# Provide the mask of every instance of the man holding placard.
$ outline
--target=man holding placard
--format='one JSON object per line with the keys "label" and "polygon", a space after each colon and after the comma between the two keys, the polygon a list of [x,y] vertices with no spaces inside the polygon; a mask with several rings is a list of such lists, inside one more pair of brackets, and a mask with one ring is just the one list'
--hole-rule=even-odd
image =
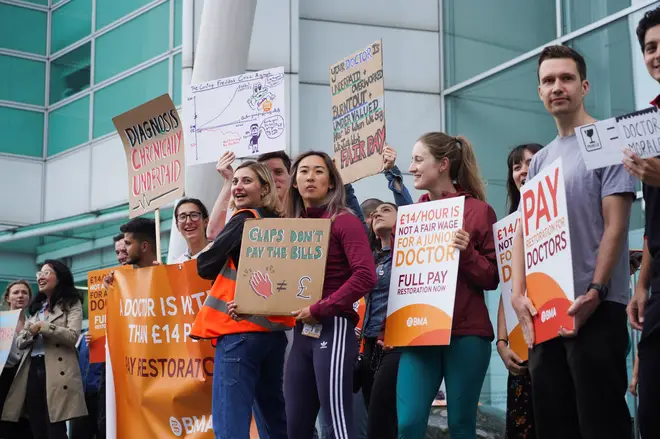
{"label": "man holding placard", "polygon": [[[581,154],[576,134],[576,127],[596,122],[585,110],[584,99],[590,90],[584,58],[573,49],[563,46],[548,46],[540,54],[538,67],[539,95],[549,113],[555,118],[559,137],[534,156],[529,170],[528,182],[559,162],[565,189],[573,268],[573,288],[576,299],[567,312],[574,320],[575,330],[562,329],[556,337],[537,345],[532,316],[543,319],[525,293],[527,264],[521,231],[516,234],[514,246],[512,303],[522,327],[525,339],[530,348],[529,365],[532,381],[536,431],[538,438],[629,438],[631,433],[630,415],[624,398],[627,386],[626,357],[628,342],[625,312],[628,295],[629,270],[627,232],[632,201],[635,193],[634,182],[621,165],[611,166],[596,170],[588,170]],[[556,214],[557,207],[549,197],[539,195],[536,204],[540,215],[542,209],[549,214]],[[560,312],[544,313],[545,319],[561,318]],[[545,180],[550,190],[558,183],[549,176]]]}
{"label": "man holding placard", "polygon": [[[660,404],[660,382],[657,371],[660,366],[660,299],[660,294],[653,294],[649,301],[649,288],[655,293],[660,290],[660,157],[641,158],[628,150],[623,164],[629,172],[643,182],[644,199],[646,203],[645,218],[645,236],[641,270],[635,292],[628,307],[629,320],[632,327],[643,332],[638,346],[639,366],[639,427],[643,437],[660,437],[660,426],[656,418]],[[648,72],[656,81],[660,82],[660,7],[646,13],[638,25],[637,34]],[[660,95],[650,103],[655,107],[660,107]]]}

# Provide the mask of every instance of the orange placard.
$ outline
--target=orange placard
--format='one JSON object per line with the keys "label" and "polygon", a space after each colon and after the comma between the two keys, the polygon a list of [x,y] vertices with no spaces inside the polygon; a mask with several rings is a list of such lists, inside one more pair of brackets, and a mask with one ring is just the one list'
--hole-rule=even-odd
{"label": "orange placard", "polygon": [[157,266],[115,273],[115,285],[108,291],[107,308],[107,333],[115,387],[116,411],[116,439],[165,439],[170,438],[213,439],[211,411],[212,382],[215,352],[209,341],[194,341],[189,336],[193,322],[203,303],[210,288],[210,282],[197,277],[196,260],[177,265]]}

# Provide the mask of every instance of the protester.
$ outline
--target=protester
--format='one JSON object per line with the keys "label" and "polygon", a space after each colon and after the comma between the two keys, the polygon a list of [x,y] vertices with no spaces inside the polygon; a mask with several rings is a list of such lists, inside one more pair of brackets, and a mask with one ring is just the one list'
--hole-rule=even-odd
{"label": "protester", "polygon": [[560,157],[562,162],[570,231],[575,301],[567,313],[576,319],[574,332],[562,328],[558,337],[534,346],[534,330],[531,317],[537,313],[531,301],[525,294],[525,266],[522,234],[519,229],[514,241],[512,268],[512,303],[530,349],[529,360],[537,438],[552,438],[616,439],[629,438],[632,431],[629,412],[625,400],[627,384],[626,357],[628,342],[625,307],[629,296],[628,228],[632,201],[635,195],[634,182],[621,165],[592,170],[586,168],[575,133],[575,127],[596,122],[585,110],[584,99],[590,90],[584,58],[573,49],[565,46],[548,46],[541,52],[538,62],[539,95],[547,110],[555,120],[559,136],[533,157],[528,174],[528,181]]}
{"label": "protester", "polygon": [[[526,364],[509,346],[508,334],[503,305],[501,296],[498,310],[497,337],[496,347],[503,362],[509,372],[507,382],[507,401],[505,438],[510,439],[531,439],[535,438],[533,406],[531,392],[531,378]],[[520,201],[520,189],[527,179],[529,166],[532,158],[543,146],[533,143],[516,146],[509,154],[507,160],[508,171],[507,178],[507,193],[509,214],[516,212]]]}
{"label": "protester", "polygon": [[212,414],[214,431],[217,439],[248,439],[253,406],[261,419],[257,424],[261,435],[270,439],[287,438],[283,391],[284,357],[287,341],[284,331],[293,326],[294,320],[288,317],[237,316],[234,301],[236,282],[236,272],[239,262],[242,237],[245,221],[250,218],[276,218],[282,216],[282,207],[275,191],[273,181],[267,167],[254,161],[247,161],[240,165],[234,174],[231,189],[232,198],[230,208],[237,210],[208,250],[201,253],[198,258],[198,274],[203,278],[215,281],[202,309],[196,317],[191,334],[192,338],[217,339],[217,343],[213,379]]}
{"label": "protester", "polygon": [[62,262],[54,260],[46,260],[36,277],[39,291],[30,304],[29,309],[31,316],[17,337],[17,345],[19,349],[27,349],[20,364],[6,400],[2,415],[2,420],[14,422],[18,421],[23,409],[27,413],[34,439],[67,439],[66,421],[87,415],[80,369],[75,346],[80,335],[82,320],[82,299],[74,285],[72,273]]}
{"label": "protester", "polygon": [[[629,173],[643,181],[643,192],[645,204],[645,236],[641,267],[637,286],[628,308],[628,317],[632,327],[643,332],[638,347],[639,360],[635,362],[634,380],[638,377],[639,387],[639,403],[638,416],[640,431],[643,437],[660,437],[660,426],[656,417],[660,406],[660,380],[657,375],[660,365],[660,239],[660,157],[642,159],[626,148],[627,156],[623,163]],[[660,83],[660,7],[646,13],[640,21],[636,31],[643,54],[647,70],[653,79]],[[660,94],[650,103],[656,107],[660,107]],[[653,293],[649,301],[649,289]]]}
{"label": "protester", "polygon": [[[90,363],[90,351],[87,337],[83,336],[80,340],[78,348],[79,354],[79,363],[82,376],[83,388],[88,415],[83,417],[77,418],[71,421],[70,426],[71,439],[97,439],[102,436],[99,430],[101,424],[99,421],[99,415],[103,410],[98,406],[102,403],[105,406],[105,400],[101,401],[99,397],[102,383],[102,376],[105,372],[105,363]],[[86,330],[84,335],[89,334]]]}
{"label": "protester", "polygon": [[[30,285],[24,280],[20,280],[9,283],[2,297],[2,303],[12,311],[17,310],[21,310],[15,333],[7,359],[0,377],[0,414],[2,413],[8,393],[16,374],[20,362],[24,354],[24,350],[20,349],[17,344],[17,335],[21,332],[25,325],[26,319],[25,310],[29,303],[32,293]],[[30,439],[32,435],[29,423],[26,418],[21,417],[18,423],[2,421],[0,423],[0,438],[4,439],[21,438]]]}
{"label": "protester", "polygon": [[174,214],[177,228],[186,242],[187,246],[186,252],[178,258],[174,259],[173,263],[183,263],[192,259],[196,259],[201,252],[209,243],[207,236],[207,227],[209,223],[209,216],[208,211],[204,204],[198,199],[194,198],[182,198],[177,203],[175,207]]}
{"label": "protester", "polygon": [[126,246],[124,241],[124,237],[123,232],[113,237],[115,252],[117,260],[120,265],[125,265],[127,261],[128,257],[126,250]]}
{"label": "protester", "polygon": [[[298,322],[295,328],[293,343],[286,368],[285,391],[289,439],[307,439],[312,436],[316,417],[320,408],[326,424],[332,425],[335,437],[355,439],[355,431],[353,415],[350,409],[352,405],[352,381],[354,361],[357,355],[357,345],[354,328],[358,318],[352,306],[375,285],[375,267],[364,228],[360,227],[360,221],[348,210],[341,177],[331,158],[326,153],[310,151],[300,155],[293,165],[291,172],[293,176],[288,195],[288,216],[292,218],[330,218],[332,222],[322,297],[320,301],[294,313]],[[318,333],[318,338],[303,335],[304,328],[313,335]]]}
{"label": "protester", "polygon": [[464,137],[454,137],[438,132],[431,132],[420,137],[413,147],[410,169],[416,189],[427,191],[418,202],[425,202],[465,196],[463,228],[456,233],[452,245],[460,251],[458,274],[450,345],[401,348],[397,386],[397,405],[399,437],[420,439],[424,437],[432,403],[443,380],[446,384],[448,413],[448,425],[453,437],[475,438],[477,406],[481,389],[489,364],[493,331],[485,301],[484,291],[497,289],[498,276],[492,227],[496,220],[495,212],[485,201],[485,190],[471,145]]}
{"label": "protester", "polygon": [[375,198],[369,198],[365,200],[359,205],[361,210],[367,226],[367,231],[371,230],[372,226],[372,215],[377,208],[384,203],[382,200]]}

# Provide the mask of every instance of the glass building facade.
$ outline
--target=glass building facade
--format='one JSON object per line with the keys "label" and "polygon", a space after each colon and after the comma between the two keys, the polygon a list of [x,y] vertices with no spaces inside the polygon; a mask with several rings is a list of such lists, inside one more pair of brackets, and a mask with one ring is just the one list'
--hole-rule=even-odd
{"label": "glass building facade", "polygon": [[[644,11],[659,6],[658,0],[380,0],[378,9],[365,0],[258,0],[248,62],[249,71],[285,65],[291,154],[312,148],[332,151],[328,66],[376,39],[383,38],[388,141],[399,153],[398,163],[414,198],[419,195],[406,172],[413,143],[425,131],[439,130],[466,137],[473,143],[488,191],[488,199],[501,219],[506,213],[506,155],[517,143],[549,143],[556,134],[555,124],[544,108],[537,94],[537,56],[546,44],[566,44],[580,51],[586,59],[591,90],[586,100],[587,111],[596,118],[606,118],[646,107],[660,89],[647,74],[634,30]],[[3,134],[0,151],[0,230],[40,223],[56,224],[68,217],[117,209],[126,202],[125,163],[111,118],[167,91],[180,106],[182,93],[182,0],[0,0],[0,129]],[[35,265],[49,255],[68,259],[80,281],[88,270],[112,264],[112,238],[121,220],[94,227],[0,244],[0,287],[19,276],[33,277]],[[506,396],[506,371],[493,345],[493,356],[482,394],[482,404],[503,409]],[[392,200],[381,177],[374,177],[355,183],[357,198],[377,197]],[[631,219],[631,246],[640,247],[644,202],[636,200]],[[495,324],[499,291],[485,294]]]}

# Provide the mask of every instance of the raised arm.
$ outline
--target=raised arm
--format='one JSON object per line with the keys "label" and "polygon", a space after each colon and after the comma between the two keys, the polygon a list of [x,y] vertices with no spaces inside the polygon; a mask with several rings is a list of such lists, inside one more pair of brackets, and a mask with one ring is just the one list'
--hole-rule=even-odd
{"label": "raised arm", "polygon": [[388,187],[393,193],[394,199],[397,206],[402,206],[414,204],[409,192],[403,183],[402,173],[395,164],[397,154],[395,150],[388,145],[384,148],[383,157],[383,172],[388,182]]}
{"label": "raised arm", "polygon": [[[199,254],[197,261],[197,267],[198,275],[204,279],[213,280],[215,279],[225,264],[230,256],[235,257],[240,251],[242,237],[245,220],[251,217],[250,212],[240,212],[232,217],[231,219],[216,238],[210,248]],[[238,261],[234,260],[235,264]]]}
{"label": "raised arm", "polygon": [[235,154],[230,151],[225,151],[218,162],[216,168],[223,179],[223,184],[218,197],[216,200],[209,218],[209,222],[207,228],[207,239],[213,242],[225,226],[228,207],[231,195],[231,182],[233,175],[233,169],[231,165],[235,159]]}

